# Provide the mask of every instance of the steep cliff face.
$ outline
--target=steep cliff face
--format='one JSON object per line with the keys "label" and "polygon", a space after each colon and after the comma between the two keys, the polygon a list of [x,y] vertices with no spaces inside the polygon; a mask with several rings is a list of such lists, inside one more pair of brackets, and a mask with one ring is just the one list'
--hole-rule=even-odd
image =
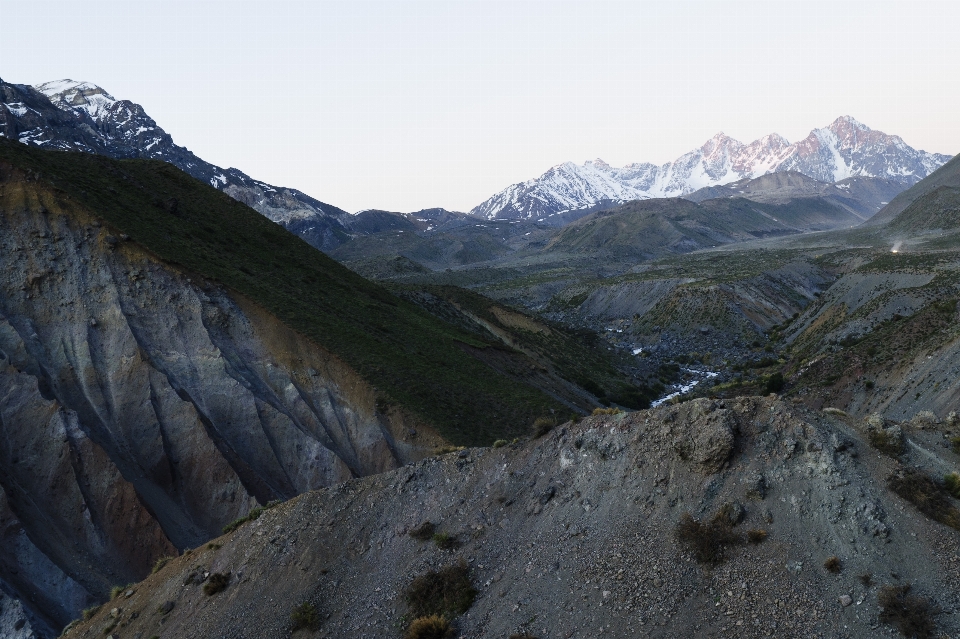
{"label": "steep cliff face", "polygon": [[248,299],[163,262],[45,184],[8,165],[0,168],[0,531],[0,581],[25,604],[38,627],[60,627],[111,586],[141,578],[157,558],[200,543],[255,505],[394,467],[419,456],[419,448],[433,443],[423,431],[415,443],[398,412],[392,418],[377,412],[375,390],[335,356],[297,334]]}

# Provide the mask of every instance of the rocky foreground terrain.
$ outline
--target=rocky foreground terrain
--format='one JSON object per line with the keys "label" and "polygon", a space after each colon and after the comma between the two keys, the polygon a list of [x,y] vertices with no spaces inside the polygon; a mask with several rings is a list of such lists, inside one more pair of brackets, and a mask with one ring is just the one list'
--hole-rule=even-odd
{"label": "rocky foreground terrain", "polygon": [[[69,638],[114,638],[399,637],[412,619],[408,589],[416,577],[449,567],[465,572],[477,596],[454,622],[457,637],[585,637],[897,637],[897,627],[882,621],[878,596],[886,586],[911,586],[910,594],[930,604],[922,616],[933,630],[916,636],[957,637],[960,630],[960,531],[931,519],[890,489],[889,477],[909,475],[909,467],[937,478],[960,463],[945,437],[958,434],[954,416],[945,424],[928,418],[898,425],[850,419],[835,409],[818,413],[772,396],[720,401],[704,399],[626,414],[598,415],[564,424],[538,440],[491,448],[466,449],[296,497],[232,532],[169,561],[141,583],[130,585],[64,632]],[[676,532],[685,514],[725,532],[724,543],[701,547],[701,558]],[[867,442],[880,431],[905,435],[905,452],[897,458],[882,454]],[[940,518],[959,526],[958,502],[942,495]],[[293,611],[312,612],[308,627],[291,634]],[[421,541],[424,523],[431,522],[437,535]],[[226,587],[210,595],[212,582]]]}

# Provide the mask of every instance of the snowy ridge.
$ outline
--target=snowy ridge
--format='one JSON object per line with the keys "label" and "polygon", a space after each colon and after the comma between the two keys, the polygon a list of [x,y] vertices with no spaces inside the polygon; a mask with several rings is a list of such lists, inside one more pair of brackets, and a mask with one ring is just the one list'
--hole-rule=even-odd
{"label": "snowy ridge", "polygon": [[470,213],[489,219],[542,219],[555,213],[592,207],[602,203],[651,198],[680,197],[704,187],[721,185],[780,171],[795,171],[824,182],[835,182],[852,177],[873,177],[897,180],[909,186],[925,177],[949,160],[950,156],[915,150],[897,136],[873,130],[848,115],[837,119],[827,127],[814,130],[805,139],[793,144],[778,134],[770,134],[746,145],[720,132],[697,149],[659,167],[649,163],[633,163],[617,169],[598,159],[579,165],[569,162],[555,166],[538,178],[510,186],[474,208]]}
{"label": "snowy ridge", "polygon": [[33,86],[11,84],[0,81],[0,136],[45,148],[95,153],[117,158],[144,158],[165,161],[252,207],[270,219],[285,226],[319,249],[333,248],[350,236],[345,224],[346,212],[321,202],[293,189],[273,186],[253,179],[234,168],[224,169],[206,162],[175,142],[137,103],[116,98],[102,88],[92,83],[65,79]]}

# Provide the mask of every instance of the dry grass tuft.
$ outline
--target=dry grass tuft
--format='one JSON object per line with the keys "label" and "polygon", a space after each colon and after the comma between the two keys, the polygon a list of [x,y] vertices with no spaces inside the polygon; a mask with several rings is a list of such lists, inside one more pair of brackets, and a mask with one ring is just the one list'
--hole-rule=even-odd
{"label": "dry grass tuft", "polygon": [[878,599],[881,609],[879,617],[882,622],[895,626],[904,636],[920,639],[926,639],[934,636],[935,625],[932,618],[935,613],[934,608],[926,598],[908,594],[912,588],[909,584],[902,586],[884,586],[879,592]]}
{"label": "dry grass tuft", "polygon": [[431,571],[416,577],[404,592],[411,616],[418,617],[442,616],[453,618],[467,611],[472,605],[477,593],[470,581],[468,568],[464,562],[436,571]]}
{"label": "dry grass tuft", "polygon": [[839,574],[842,569],[842,563],[840,559],[836,556],[831,556],[824,561],[824,568],[829,572],[835,574]]}
{"label": "dry grass tuft", "polygon": [[225,590],[229,584],[231,573],[227,572],[228,573],[212,573],[205,584],[204,583],[203,591],[206,595],[211,596]]}
{"label": "dry grass tuft", "polygon": [[157,559],[157,560],[151,570],[151,574],[154,574],[162,570],[165,565],[175,557],[165,556]]}
{"label": "dry grass tuft", "polygon": [[725,508],[721,508],[708,523],[699,522],[688,513],[683,514],[674,531],[675,538],[691,552],[698,563],[710,565],[716,565],[724,561],[726,548],[743,542],[741,536],[734,532],[729,514]]}
{"label": "dry grass tuft", "polygon": [[749,543],[754,544],[758,544],[763,542],[768,536],[767,530],[759,529],[752,529],[747,532],[747,539]]}
{"label": "dry grass tuft", "polygon": [[453,629],[448,621],[444,617],[437,615],[429,615],[431,616],[420,617],[414,620],[407,629],[404,639],[446,639],[454,636]]}

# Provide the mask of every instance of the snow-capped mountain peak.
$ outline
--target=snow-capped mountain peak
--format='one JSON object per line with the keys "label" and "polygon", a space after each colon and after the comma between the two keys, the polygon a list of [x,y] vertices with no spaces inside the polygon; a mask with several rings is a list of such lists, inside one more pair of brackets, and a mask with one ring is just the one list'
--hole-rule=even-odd
{"label": "snow-capped mountain peak", "polygon": [[62,109],[67,108],[84,110],[95,121],[102,119],[107,111],[116,104],[117,100],[103,89],[92,83],[65,79],[42,84],[34,87],[49,98],[55,105]]}
{"label": "snow-capped mountain peak", "polygon": [[899,181],[908,186],[923,178],[948,160],[950,156],[918,151],[906,145],[900,137],[874,130],[850,116],[841,116],[826,127],[813,130],[806,138],[793,144],[778,134],[768,134],[746,145],[722,132],[716,134],[700,147],[681,156],[677,160],[658,166],[648,163],[632,163],[620,168],[612,167],[601,160],[586,162],[581,166],[568,162],[554,167],[538,178],[510,186],[473,209],[473,214],[489,218],[539,218],[563,211],[593,207],[602,202],[659,197],[679,197],[700,189],[758,177],[772,172],[795,171],[824,182],[835,182],[855,176],[884,178]]}

